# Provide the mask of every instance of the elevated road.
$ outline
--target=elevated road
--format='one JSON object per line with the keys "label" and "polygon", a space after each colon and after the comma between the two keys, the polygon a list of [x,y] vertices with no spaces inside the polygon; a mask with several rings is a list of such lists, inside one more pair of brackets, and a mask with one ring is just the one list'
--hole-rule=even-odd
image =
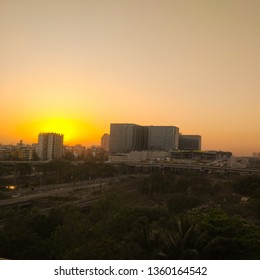
{"label": "elevated road", "polygon": [[136,163],[125,163],[123,164],[130,167],[134,167],[143,168],[143,170],[156,169],[165,169],[172,170],[176,169],[189,170],[196,170],[202,172],[206,172],[204,173],[211,171],[226,173],[236,173],[241,174],[256,175],[260,175],[260,169],[252,168],[240,168],[224,166],[217,166],[205,164],[183,164],[166,162],[150,163],[134,162]]}
{"label": "elevated road", "polygon": [[8,160],[10,161],[4,160],[0,160],[0,164],[7,165],[11,165],[24,164],[35,165],[33,166],[39,165],[43,165],[48,163],[51,161],[29,161],[31,160],[24,161],[20,160],[22,161],[16,161]]}

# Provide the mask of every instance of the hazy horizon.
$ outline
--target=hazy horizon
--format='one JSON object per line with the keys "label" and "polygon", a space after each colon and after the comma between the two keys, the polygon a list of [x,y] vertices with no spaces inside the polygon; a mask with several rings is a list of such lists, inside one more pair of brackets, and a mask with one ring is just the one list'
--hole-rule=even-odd
{"label": "hazy horizon", "polygon": [[65,143],[70,145],[77,144],[88,146],[99,143],[102,135],[109,132],[109,123],[134,123],[142,125],[173,125],[179,127],[182,134],[197,134],[202,136],[202,150],[216,150],[231,151],[235,155],[250,155],[254,152],[260,152],[260,130],[256,123],[260,118],[260,84],[259,80],[260,68],[260,1],[254,0],[219,1],[129,0],[124,1],[114,0],[107,1],[81,0],[47,0],[43,1],[25,0],[0,0],[0,61],[0,97],[1,102],[0,119],[0,144],[16,144],[21,139],[26,143],[37,143],[38,133],[51,131],[65,134]]}

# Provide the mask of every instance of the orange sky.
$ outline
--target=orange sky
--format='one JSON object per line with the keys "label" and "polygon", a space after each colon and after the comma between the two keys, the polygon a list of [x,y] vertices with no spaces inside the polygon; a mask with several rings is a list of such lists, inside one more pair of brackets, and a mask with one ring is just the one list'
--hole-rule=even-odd
{"label": "orange sky", "polygon": [[109,132],[109,124],[113,122],[125,122],[143,125],[177,125],[183,134],[202,134],[202,149],[230,150],[236,155],[250,155],[254,152],[260,152],[260,112],[259,108],[260,100],[260,0],[222,0],[216,1],[194,0],[123,0],[47,0],[43,1],[27,0],[0,0],[0,105],[0,144],[16,143],[22,138],[26,143],[37,142],[38,133],[50,131],[65,133],[65,143],[72,144],[80,143],[84,145],[99,144],[102,134]]}

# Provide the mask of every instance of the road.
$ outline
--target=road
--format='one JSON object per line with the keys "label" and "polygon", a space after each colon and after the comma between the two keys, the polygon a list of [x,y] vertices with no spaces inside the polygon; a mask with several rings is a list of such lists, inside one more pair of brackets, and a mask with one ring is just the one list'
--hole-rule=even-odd
{"label": "road", "polygon": [[251,174],[260,175],[260,168],[239,168],[224,166],[217,166],[206,164],[183,164],[167,162],[149,163],[135,162],[137,163],[126,163],[124,164],[130,167],[140,167],[149,169],[153,168],[162,169],[164,168],[169,169],[184,169],[188,170],[209,171],[217,171],[234,173],[245,174]]}
{"label": "road", "polygon": [[10,199],[0,200],[0,207],[10,205],[27,202],[30,201],[37,199],[44,198],[52,196],[65,196],[72,192],[76,190],[81,189],[88,190],[86,189],[92,190],[96,188],[103,187],[108,184],[108,180],[107,182],[93,182],[74,185],[75,184],[68,184],[52,185],[37,187],[33,190],[29,189],[21,189],[16,191],[17,195]]}
{"label": "road", "polygon": [[72,196],[74,192],[76,193],[80,190],[85,192],[85,197],[89,197],[92,192],[96,191],[105,190],[109,188],[109,183],[114,183],[119,180],[129,177],[129,175],[123,175],[117,177],[102,179],[93,180],[89,181],[79,182],[75,184],[69,183],[65,184],[53,185],[39,186],[32,190],[30,188],[24,189],[20,189],[16,190],[16,196],[9,199],[0,200],[0,207],[9,206],[17,204],[20,204],[33,201],[33,200],[50,197],[67,197],[71,194]]}

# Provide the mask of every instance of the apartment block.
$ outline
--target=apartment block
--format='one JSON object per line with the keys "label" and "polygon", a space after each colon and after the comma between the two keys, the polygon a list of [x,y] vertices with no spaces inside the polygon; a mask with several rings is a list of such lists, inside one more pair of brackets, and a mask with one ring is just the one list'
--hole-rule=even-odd
{"label": "apartment block", "polygon": [[61,158],[63,154],[63,134],[51,133],[40,133],[38,137],[38,157],[42,160],[49,160]]}

